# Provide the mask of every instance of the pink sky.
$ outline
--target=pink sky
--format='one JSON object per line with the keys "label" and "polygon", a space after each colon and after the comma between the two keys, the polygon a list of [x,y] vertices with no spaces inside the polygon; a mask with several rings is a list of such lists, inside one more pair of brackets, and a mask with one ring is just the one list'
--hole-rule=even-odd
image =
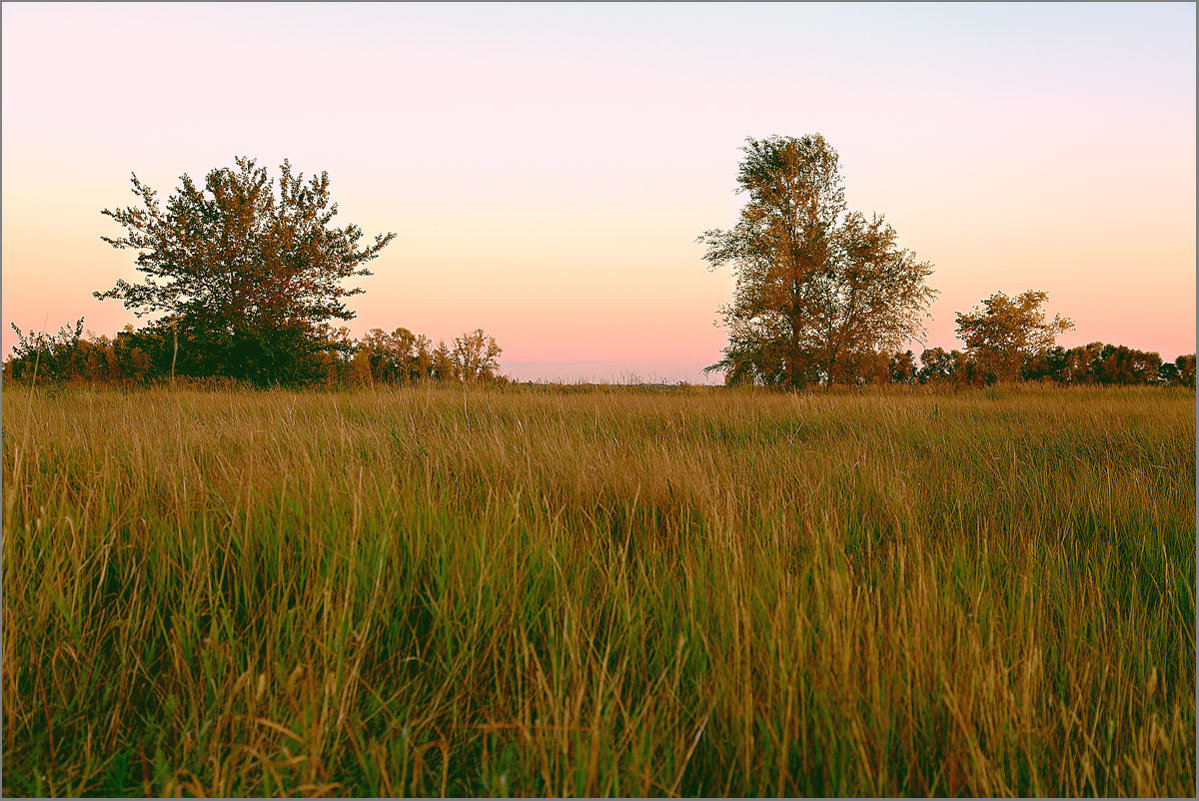
{"label": "pink sky", "polygon": [[996,290],[1047,289],[1050,307],[1078,324],[1060,343],[1115,342],[1174,356],[1195,350],[1195,6],[1188,4],[677,5],[3,5],[3,350],[16,341],[8,325],[51,329],[85,315],[89,329],[110,334],[134,318],[117,303],[94,301],[90,292],[136,276],[130,253],[113,251],[98,239],[116,228],[99,210],[129,203],[131,170],[166,196],[184,171],[197,178],[246,154],[274,167],[286,156],[305,173],[328,170],[344,221],[399,234],[364,281],[351,331],[404,326],[439,340],[482,326],[504,346],[503,370],[517,378],[702,380],[698,370],[718,359],[726,339],[712,321],[733,290],[730,275],[706,271],[697,234],[736,222],[735,174],[745,136],[823,134],[839,150],[850,207],[885,213],[908,246],[937,266],[931,282],[940,292],[925,344],[955,347],[953,316]]}

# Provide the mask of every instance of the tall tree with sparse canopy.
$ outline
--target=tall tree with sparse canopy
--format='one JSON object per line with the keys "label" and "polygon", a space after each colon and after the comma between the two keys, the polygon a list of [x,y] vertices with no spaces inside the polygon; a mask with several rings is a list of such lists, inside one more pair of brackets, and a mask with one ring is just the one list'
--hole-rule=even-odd
{"label": "tall tree with sparse canopy", "polygon": [[364,234],[357,225],[331,226],[338,206],[331,202],[328,176],[325,171],[305,182],[285,159],[277,187],[256,160],[238,157],[235,168],[212,169],[201,189],[187,174],[165,204],[160,203],[156,192],[132,175],[133,192],[141,204],[102,212],[126,229],[123,237],[102,237],[112,248],[137,250],[136,267],[145,276],[139,284],[118,280],[112,289],[94,293],[98,299],[119,299],[139,316],[160,314],[154,326],[169,326],[176,342],[186,343],[179,355],[181,371],[193,375],[223,375],[267,384],[304,379],[312,353],[324,346],[318,327],[331,319],[348,320],[355,316],[344,301],[363,289],[344,285],[345,280],[372,274],[365,267],[396,235],[376,235],[372,244],[358,245]]}
{"label": "tall tree with sparse canopy", "polygon": [[790,387],[857,380],[860,366],[881,350],[894,349],[921,335],[927,309],[937,292],[925,284],[933,268],[899,245],[896,232],[879,214],[871,217],[847,210],[836,151],[818,134],[798,138],[774,136],[763,140],[748,138],[738,175],[738,191],[749,195],[733,230],[708,230],[696,240],[709,246],[704,258],[714,267],[732,266],[737,282],[733,301],[720,309],[731,340],[722,360],[707,369],[724,371],[727,383],[752,382]]}
{"label": "tall tree with sparse canopy", "polygon": [[982,301],[982,309],[976,307],[968,313],[956,312],[957,337],[965,343],[967,353],[974,361],[986,380],[1015,381],[1025,359],[1043,352],[1054,346],[1057,334],[1070,330],[1075,326],[1069,319],[1056,315],[1052,321],[1047,320],[1042,306],[1048,299],[1048,292],[1028,290],[1012,299],[1003,292],[996,292]]}

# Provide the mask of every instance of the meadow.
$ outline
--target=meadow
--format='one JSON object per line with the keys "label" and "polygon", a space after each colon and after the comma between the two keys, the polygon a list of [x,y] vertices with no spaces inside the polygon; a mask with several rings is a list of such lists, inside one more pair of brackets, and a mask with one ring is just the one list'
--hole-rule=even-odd
{"label": "meadow", "polygon": [[716,388],[380,388],[330,392],[22,388],[8,384],[3,393],[3,793],[8,795],[1193,795],[1195,788],[1195,395],[1193,390],[1005,387],[954,392],[910,388],[792,394]]}

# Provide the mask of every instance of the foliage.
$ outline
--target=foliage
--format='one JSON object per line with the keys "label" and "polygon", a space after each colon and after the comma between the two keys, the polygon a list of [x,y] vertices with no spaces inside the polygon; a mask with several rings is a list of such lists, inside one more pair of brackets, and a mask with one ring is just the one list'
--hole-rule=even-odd
{"label": "foliage", "polygon": [[917,376],[920,383],[933,383],[949,380],[953,374],[955,358],[953,352],[948,352],[939,347],[924,349],[920,357],[921,367]]}
{"label": "foliage", "polygon": [[499,366],[499,358],[503,349],[480,328],[459,337],[455,338],[452,356],[455,372],[464,382],[489,382],[494,380]]}
{"label": "foliage", "polygon": [[1178,357],[1175,362],[1178,375],[1178,383],[1188,386],[1194,387],[1196,382],[1196,354],[1191,354]]}
{"label": "foliage", "polygon": [[[499,373],[499,358],[503,348],[480,328],[456,338],[453,352],[442,343],[434,350],[428,337],[399,327],[389,334],[378,328],[368,331],[360,341],[352,338],[348,329],[321,324],[311,334],[312,346],[304,357],[290,360],[290,384],[338,386],[385,384],[399,385],[430,381],[459,382],[465,378],[474,383],[504,383],[508,379]],[[84,334],[82,317],[73,328],[64,326],[57,335],[18,331],[19,343],[4,364],[4,376],[9,379],[33,381],[36,365],[38,381],[71,381],[116,384],[145,384],[167,380],[175,361],[174,352],[175,332],[167,319],[155,321],[138,330],[129,325],[113,338]],[[191,384],[222,374],[205,370],[204,351],[187,329],[180,336],[179,374]],[[222,377],[235,383],[244,379]]]}
{"label": "foliage", "polygon": [[139,316],[164,313],[185,343],[180,371],[190,375],[226,375],[259,383],[286,383],[310,379],[309,358],[323,346],[315,334],[322,322],[354,318],[343,300],[363,290],[344,286],[344,280],[371,274],[362,265],[374,259],[395,235],[377,235],[371,245],[358,246],[363,234],[358,225],[331,226],[338,207],[331,199],[327,172],[306,181],[284,160],[277,190],[265,167],[257,167],[255,160],[238,157],[235,169],[223,168],[210,171],[201,190],[187,174],[163,206],[154,191],[132,175],[133,192],[141,204],[102,212],[126,229],[122,237],[100,237],[114,248],[136,250],[136,267],[145,277],[139,284],[118,280],[112,289],[94,293],[98,299],[117,299]]}
{"label": "foliage", "polygon": [[425,335],[418,335],[401,326],[389,334],[378,328],[371,329],[358,345],[359,351],[365,353],[368,359],[373,380],[393,384],[413,383],[431,376],[432,359],[431,342]]}
{"label": "foliage", "polygon": [[68,376],[77,371],[77,354],[81,337],[83,333],[84,318],[80,317],[73,327],[65,324],[56,335],[32,330],[24,333],[14,322],[10,325],[19,338],[12,355],[15,366],[10,372],[13,378],[36,378],[37,371],[41,370],[43,375]]}
{"label": "foliage", "polygon": [[[382,384],[399,385],[431,381],[458,383],[462,381],[504,383],[507,379],[498,373],[498,358],[503,349],[480,328],[456,338],[452,348],[442,341],[435,348],[428,337],[399,327],[390,333],[376,327],[356,341],[347,328],[322,325],[315,334],[321,346],[302,367],[310,382],[332,386]],[[131,325],[111,338],[83,332],[83,319],[53,334],[18,329],[19,343],[4,364],[5,379],[32,380],[35,364],[39,381],[75,381],[114,384],[144,384],[166,379],[172,363],[172,331],[168,323],[156,322],[136,331]],[[1068,349],[1057,346],[1021,358],[1018,380],[1073,385],[1136,385],[1195,386],[1195,355],[1187,354],[1165,363],[1157,353],[1096,342]],[[918,364],[912,351],[859,352],[845,357],[855,384],[950,384],[958,386],[993,383],[995,375],[977,364],[971,354],[936,347],[923,350]],[[194,373],[187,360],[197,351],[185,336],[181,350],[187,375]]]}
{"label": "foliage", "polygon": [[708,369],[724,371],[728,384],[751,382],[797,388],[813,382],[855,382],[873,367],[873,353],[895,347],[921,333],[924,313],[936,293],[925,284],[933,268],[899,245],[896,231],[880,216],[847,211],[836,152],[819,134],[798,138],[774,136],[760,141],[748,137],[738,175],[739,191],[749,195],[733,230],[710,229],[697,239],[708,246],[705,258],[713,268],[731,265],[737,281],[734,299],[720,310],[731,339],[722,360]]}
{"label": "foliage", "polygon": [[[1020,381],[1051,382],[1061,385],[1140,385],[1194,386],[1194,355],[1181,355],[1173,362],[1163,362],[1158,353],[1142,351],[1128,347],[1096,342],[1067,349],[1058,345],[1030,355],[1022,354],[1017,376]],[[940,348],[929,348],[921,354],[922,366],[917,375],[919,383],[947,383],[962,384],[993,383],[996,379],[991,362],[981,368],[971,355],[954,350],[948,353]]]}
{"label": "foliage", "polygon": [[6,386],[3,407],[3,788],[6,796],[998,796],[1191,796],[1195,783],[1195,399],[1192,391],[1024,386],[991,392],[892,389],[805,395],[704,388],[668,392],[419,386],[342,392],[34,391]]}
{"label": "foliage", "polygon": [[983,300],[983,308],[956,314],[957,336],[965,343],[967,352],[986,380],[1010,381],[1017,378],[1023,361],[1054,346],[1056,335],[1074,328],[1071,321],[1056,314],[1052,321],[1047,321],[1042,306],[1048,298],[1048,292],[1028,290],[1013,298],[1000,291]]}
{"label": "foliage", "polygon": [[438,345],[431,354],[431,376],[441,382],[455,382],[459,381],[457,369],[450,350],[444,341],[439,341]]}
{"label": "foliage", "polygon": [[915,362],[915,358],[911,349],[900,353],[895,353],[890,359],[890,380],[894,383],[910,384],[916,381],[918,372]]}

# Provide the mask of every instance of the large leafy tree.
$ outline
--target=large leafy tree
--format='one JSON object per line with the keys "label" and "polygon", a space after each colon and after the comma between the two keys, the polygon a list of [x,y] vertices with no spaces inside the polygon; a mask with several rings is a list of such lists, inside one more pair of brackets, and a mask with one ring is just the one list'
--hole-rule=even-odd
{"label": "large leafy tree", "polygon": [[738,191],[749,195],[734,229],[713,229],[702,234],[698,241],[709,246],[704,258],[714,267],[732,266],[737,282],[733,301],[720,309],[731,340],[723,359],[708,369],[724,371],[728,383],[746,381],[795,387],[815,382],[831,383],[858,380],[877,352],[896,348],[923,333],[922,322],[936,292],[925,283],[933,268],[899,245],[896,231],[878,214],[869,218],[847,209],[836,151],[818,134],[798,138],[774,136],[763,140],[748,138],[738,175]]}
{"label": "large leafy tree", "polygon": [[1057,315],[1051,321],[1047,319],[1042,305],[1048,300],[1048,293],[1029,289],[1013,298],[1002,292],[996,292],[982,301],[982,306],[965,313],[956,312],[957,336],[965,343],[967,354],[971,357],[986,380],[1015,381],[1025,360],[1043,353],[1054,346],[1057,334],[1075,327],[1070,320]]}
{"label": "large leafy tree", "polygon": [[122,237],[102,237],[112,248],[137,250],[136,267],[144,276],[138,284],[119,280],[112,289],[94,294],[99,299],[118,299],[139,316],[159,314],[152,327],[170,327],[175,344],[184,341],[180,368],[193,375],[225,375],[269,384],[305,378],[313,352],[325,346],[319,332],[328,321],[354,318],[344,300],[363,291],[345,284],[346,280],[372,274],[365,267],[396,235],[377,235],[371,243],[359,244],[364,234],[357,225],[332,226],[338,206],[331,201],[328,174],[323,172],[307,181],[284,160],[277,188],[265,169],[249,158],[236,158],[235,168],[212,169],[201,189],[187,174],[164,205],[153,190],[132,175],[133,192],[140,204],[101,212],[125,228]]}

